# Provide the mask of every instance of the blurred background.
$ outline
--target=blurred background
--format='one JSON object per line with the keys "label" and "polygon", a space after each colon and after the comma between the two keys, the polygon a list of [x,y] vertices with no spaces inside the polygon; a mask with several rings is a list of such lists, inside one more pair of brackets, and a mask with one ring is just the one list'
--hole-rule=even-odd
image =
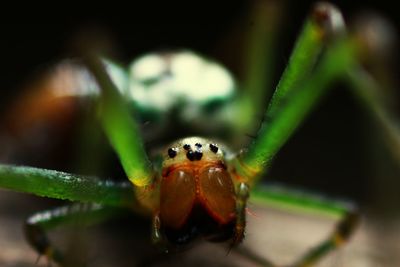
{"label": "blurred background", "polygon": [[[190,3],[175,1],[160,3],[133,1],[127,6],[107,4],[103,6],[92,6],[89,10],[67,3],[61,3],[51,11],[44,9],[32,12],[26,16],[17,13],[11,18],[0,18],[2,35],[0,47],[2,52],[0,114],[5,113],[9,104],[34,77],[62,59],[75,55],[74,42],[83,35],[91,31],[105,33],[112,46],[111,52],[116,60],[126,65],[139,55],[151,51],[174,48],[188,48],[213,58],[225,65],[240,79],[243,74],[243,59],[241,54],[246,41],[244,33],[252,27],[252,20],[247,15],[251,7],[251,1],[206,1]],[[380,259],[393,257],[387,260],[378,266],[398,266],[393,255],[400,248],[394,243],[382,242],[389,238],[400,237],[398,224],[400,197],[400,168],[385,145],[384,138],[363,108],[348,91],[345,85],[336,84],[337,90],[332,90],[277,156],[269,177],[281,183],[289,184],[335,196],[341,196],[353,199],[360,204],[368,218],[368,225],[373,225],[371,233],[375,249],[384,252]],[[279,23],[275,52],[273,82],[275,86],[285,66],[297,35],[314,1],[280,1],[280,7],[276,10]],[[393,1],[333,1],[343,13],[346,21],[350,26],[356,18],[365,12],[376,12],[390,22],[395,33],[399,34],[400,22]],[[10,215],[10,205],[27,204],[23,201],[10,198],[17,202],[0,202],[0,221]],[[40,207],[59,204],[38,200],[39,204],[34,204],[16,215],[19,219]],[[398,83],[398,69],[395,65],[399,58],[394,48],[389,54],[393,55],[389,75]],[[1,191],[0,196],[8,200],[9,195]],[[5,266],[26,266],[13,264],[10,259]],[[48,163],[49,166],[63,166],[60,164]]]}

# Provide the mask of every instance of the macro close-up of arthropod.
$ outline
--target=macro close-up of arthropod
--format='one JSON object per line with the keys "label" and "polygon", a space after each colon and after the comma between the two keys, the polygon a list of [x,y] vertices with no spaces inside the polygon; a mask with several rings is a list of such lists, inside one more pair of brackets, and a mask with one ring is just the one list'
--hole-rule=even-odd
{"label": "macro close-up of arthropod", "polygon": [[[129,61],[117,54],[118,37],[113,36],[113,28],[87,27],[71,37],[64,53],[39,66],[1,100],[0,151],[0,266],[274,266],[397,266],[400,262],[397,254],[400,225],[397,211],[400,165],[400,139],[396,66],[396,25],[374,12],[363,12],[349,20],[345,9],[335,3],[315,2],[298,9],[299,20],[287,10],[296,10],[289,4],[276,1],[251,1],[231,11],[232,17],[207,36],[214,41],[200,42],[208,31],[199,31],[189,23],[174,34],[172,25],[169,34],[158,34],[151,24],[135,36],[137,42]],[[189,42],[175,37],[187,31]],[[210,15],[208,27],[220,22]],[[165,21],[159,17],[155,26]]]}

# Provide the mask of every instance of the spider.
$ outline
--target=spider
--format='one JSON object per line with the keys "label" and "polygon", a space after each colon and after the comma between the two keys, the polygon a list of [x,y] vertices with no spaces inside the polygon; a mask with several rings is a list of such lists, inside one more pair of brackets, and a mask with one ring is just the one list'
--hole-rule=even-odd
{"label": "spider", "polygon": [[[233,91],[234,85],[231,75],[218,64],[188,51],[168,52],[147,55],[137,60],[131,70],[133,77],[131,86],[127,86],[125,78],[119,79],[117,66],[87,51],[78,72],[93,89],[90,93],[97,103],[99,121],[112,147],[117,154],[130,183],[104,180],[51,170],[21,166],[0,164],[0,187],[47,197],[94,204],[83,210],[75,207],[61,208],[36,214],[26,220],[25,231],[28,241],[38,253],[61,265],[65,262],[62,254],[47,238],[46,232],[84,212],[85,217],[106,219],[113,215],[112,208],[124,207],[151,218],[152,242],[166,251],[178,249],[199,238],[213,242],[227,242],[232,248],[244,241],[246,225],[246,206],[250,197],[267,199],[283,203],[304,201],[342,215],[329,237],[301,257],[290,266],[311,266],[331,251],[345,243],[352,235],[359,221],[359,212],[352,203],[320,199],[308,194],[297,195],[290,190],[279,191],[259,184],[260,180],[270,167],[274,157],[322,96],[328,89],[331,82],[338,79],[347,79],[371,108],[385,111],[380,103],[371,97],[376,91],[375,84],[364,79],[368,73],[364,72],[360,64],[363,43],[346,34],[343,20],[339,11],[329,3],[319,3],[313,9],[300,34],[287,67],[265,112],[263,120],[253,141],[240,151],[232,152],[224,143],[210,137],[215,130],[220,138],[231,138],[232,132],[248,127],[252,114],[260,108],[259,98],[263,95],[263,74],[257,73],[248,80],[248,90],[240,94]],[[161,148],[155,156],[145,149],[143,139],[147,135],[152,136],[153,128],[143,136],[138,124],[131,116],[132,112],[139,118],[158,120],[162,135],[174,132],[170,121],[178,114],[181,125],[190,125],[188,132],[197,131],[197,135],[180,138]],[[265,259],[253,259],[264,266],[276,266]],[[128,107],[127,98],[133,99],[135,108]],[[218,90],[209,91],[212,86],[217,86]]]}

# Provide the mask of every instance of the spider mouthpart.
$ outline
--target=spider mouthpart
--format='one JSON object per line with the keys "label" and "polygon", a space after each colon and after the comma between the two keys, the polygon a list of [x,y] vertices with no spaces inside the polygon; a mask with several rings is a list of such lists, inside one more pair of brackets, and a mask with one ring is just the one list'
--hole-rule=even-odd
{"label": "spider mouthpart", "polygon": [[169,148],[168,151],[168,155],[170,158],[174,158],[177,154],[176,148]]}
{"label": "spider mouthpart", "polygon": [[219,148],[217,148],[219,147],[214,144],[210,144],[209,146],[210,150],[214,153],[217,153]]}

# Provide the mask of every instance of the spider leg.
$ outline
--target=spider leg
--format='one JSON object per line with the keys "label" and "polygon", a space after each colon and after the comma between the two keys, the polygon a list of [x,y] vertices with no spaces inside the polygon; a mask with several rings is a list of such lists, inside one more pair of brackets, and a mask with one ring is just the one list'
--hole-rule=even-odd
{"label": "spider leg", "polygon": [[[241,114],[237,114],[237,121],[244,127],[249,126],[254,116],[263,112],[264,101],[269,95],[269,88],[272,88],[271,79],[273,71],[273,64],[275,55],[276,37],[277,33],[275,30],[279,21],[280,4],[269,1],[256,1],[250,16],[253,25],[250,29],[248,38],[249,40],[245,52],[245,76],[243,86],[245,88],[243,97],[240,98],[241,109]],[[343,20],[338,10],[332,5],[328,3],[318,3],[314,7],[311,13],[305,23],[294,48],[287,67],[283,74],[280,82],[270,104],[270,115],[277,109],[286,96],[296,88],[295,85],[307,76],[314,68],[318,58],[325,47],[328,40],[342,32],[343,25]],[[241,116],[244,110],[249,112],[244,112],[247,116]]]}
{"label": "spider leg", "polygon": [[0,164],[0,187],[20,192],[24,192],[46,197],[61,199],[67,199],[73,201],[86,202],[90,202],[119,207],[128,207],[139,210],[139,204],[135,197],[134,192],[130,183],[117,183],[112,181],[102,180],[92,177],[76,175],[58,171],[30,167],[26,167]]}
{"label": "spider leg", "polygon": [[[251,186],[256,183],[263,173],[267,170],[271,163],[272,159],[293,133],[322,96],[328,91],[330,83],[338,78],[342,78],[357,65],[357,49],[353,42],[350,38],[344,37],[335,41],[329,48],[325,50],[314,69],[307,78],[301,79],[291,86],[296,88],[289,89],[281,95],[276,91],[277,98],[273,99],[265,114],[265,119],[262,123],[255,140],[249,145],[248,149],[242,152],[234,161],[235,170],[240,178],[248,182]],[[301,64],[296,67],[301,68],[302,62],[297,62],[291,61],[288,67],[294,64]],[[281,91],[283,87],[277,87]],[[280,81],[281,84],[286,82]]]}
{"label": "spider leg", "polygon": [[164,246],[163,242],[164,240],[161,231],[161,224],[159,214],[154,214],[152,220],[151,237],[152,243],[158,246]]}
{"label": "spider leg", "polygon": [[390,109],[383,99],[387,95],[382,95],[383,91],[381,86],[375,78],[369,73],[361,68],[358,68],[349,73],[347,77],[353,93],[361,102],[369,114],[376,123],[380,130],[383,134],[387,147],[396,161],[400,163],[400,129],[396,120],[397,117],[394,111]]}
{"label": "spider leg", "polygon": [[278,267],[273,262],[269,260],[264,257],[257,255],[252,251],[249,249],[245,247],[238,247],[234,250],[236,251],[240,254],[244,256],[246,258],[254,262],[255,262],[261,266],[266,267]]}
{"label": "spider leg", "polygon": [[52,210],[44,211],[35,214],[26,220],[24,227],[25,236],[28,242],[39,254],[48,257],[49,263],[52,261],[56,262],[63,266],[68,260],[64,258],[61,252],[51,243],[46,234],[46,232],[57,227],[75,223],[79,223],[79,225],[88,226],[92,225],[116,216],[122,212],[122,209],[118,209],[109,207],[105,207],[98,204],[85,204],[79,203],[74,205],[60,207]]}
{"label": "spider leg", "polygon": [[246,122],[246,124],[253,121],[253,115],[261,114],[265,105],[264,101],[271,92],[273,72],[276,53],[274,53],[276,46],[277,35],[280,22],[281,4],[273,1],[255,1],[248,15],[247,20],[251,21],[251,26],[248,30],[246,44],[243,55],[245,73],[243,83],[243,97],[239,98],[243,106],[241,110],[245,109],[248,104],[253,112],[250,116],[242,116],[238,123]]}
{"label": "spider leg", "polygon": [[347,210],[344,216],[337,224],[335,228],[329,237],[313,248],[299,259],[296,263],[290,266],[299,267],[305,267],[314,265],[318,261],[325,256],[330,252],[343,245],[347,242],[354,232],[358,224],[359,220],[359,214],[357,210]]}
{"label": "spider leg", "polygon": [[154,173],[151,163],[147,156],[138,126],[132,117],[124,99],[108,74],[103,63],[93,52],[86,51],[86,63],[100,87],[101,91],[98,102],[99,106],[99,117],[105,133],[118,156],[125,171],[129,179],[135,186],[140,188],[148,186],[153,183]]}
{"label": "spider leg", "polygon": [[319,58],[324,50],[329,46],[329,42],[338,38],[346,32],[344,22],[341,12],[333,5],[326,2],[317,2],[314,6],[308,18],[305,22],[293,49],[287,66],[283,73],[269,104],[267,117],[272,117],[285,103],[286,98],[290,97],[293,92],[300,89],[298,85],[310,75],[316,66]]}
{"label": "spider leg", "polygon": [[[306,23],[293,51],[288,65],[283,74],[264,116],[264,120],[261,125],[257,137],[242,154],[235,163],[238,174],[246,180],[251,185],[257,182],[261,174],[267,170],[274,156],[300,124],[322,96],[328,91],[330,82],[337,79],[342,79],[350,86],[351,90],[374,118],[382,130],[389,147],[396,159],[400,159],[399,151],[400,143],[400,131],[395,122],[393,112],[384,100],[388,98],[381,86],[361,65],[360,61],[366,57],[371,57],[375,52],[370,50],[365,54],[367,42],[357,39],[357,34],[345,36],[345,34],[339,35],[345,31],[343,20],[339,11],[334,7],[326,3],[316,5],[311,17]],[[327,39],[330,43],[322,41]]]}
{"label": "spider leg", "polygon": [[[346,243],[352,235],[357,227],[360,217],[358,209],[354,204],[348,201],[340,200],[336,200],[300,190],[290,189],[286,187],[273,185],[264,185],[255,187],[250,200],[252,202],[276,207],[285,210],[293,210],[324,215],[332,217],[340,218],[333,232],[323,241],[307,252],[292,264],[291,267],[299,267],[312,266],[318,261],[332,251]],[[270,262],[254,254],[251,251],[243,250],[238,251],[263,266],[277,266]]]}
{"label": "spider leg", "polygon": [[244,234],[246,223],[246,208],[248,199],[250,194],[250,190],[248,185],[244,183],[240,183],[238,186],[236,196],[237,196],[236,203],[236,212],[237,216],[235,229],[235,233],[234,237],[232,241],[232,246],[234,246],[240,243],[244,238]]}

